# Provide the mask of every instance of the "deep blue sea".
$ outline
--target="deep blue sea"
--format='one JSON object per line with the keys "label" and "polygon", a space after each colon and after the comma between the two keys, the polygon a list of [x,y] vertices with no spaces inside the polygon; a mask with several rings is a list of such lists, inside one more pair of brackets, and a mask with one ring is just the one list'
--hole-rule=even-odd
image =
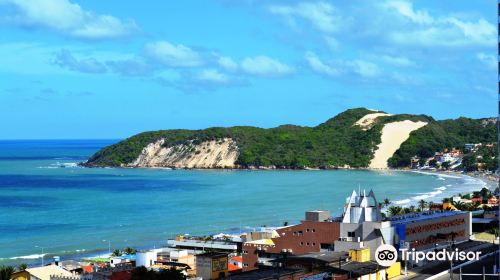
{"label": "deep blue sea", "polygon": [[205,234],[245,230],[263,225],[280,225],[285,221],[295,223],[302,219],[306,210],[319,209],[328,209],[339,215],[345,199],[353,189],[373,189],[380,200],[386,197],[399,204],[414,203],[420,199],[435,200],[457,193],[481,188],[484,184],[478,180],[467,177],[427,175],[409,172],[339,171],[293,171],[193,170],[87,168],[80,168],[76,164],[85,160],[99,149],[117,141],[103,140],[46,140],[42,141],[0,141],[0,264],[28,262],[37,263],[43,247],[47,258],[54,255],[68,256],[94,254],[108,250],[109,242],[112,249],[128,246],[142,248],[163,246],[167,239],[178,234]]}

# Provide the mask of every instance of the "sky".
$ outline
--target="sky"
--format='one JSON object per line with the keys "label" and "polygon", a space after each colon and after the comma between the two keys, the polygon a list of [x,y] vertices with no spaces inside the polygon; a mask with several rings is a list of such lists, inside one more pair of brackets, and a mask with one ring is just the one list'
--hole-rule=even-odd
{"label": "sky", "polygon": [[306,1],[255,0],[153,1],[0,0],[0,139],[121,139],[143,131],[175,128],[198,129],[215,126],[251,125],[268,128],[284,124],[316,126],[346,109],[364,107],[394,113],[426,114],[438,119],[455,118],[461,116],[476,118],[497,116],[496,3],[486,0],[437,1],[433,0],[409,1],[402,0]]}

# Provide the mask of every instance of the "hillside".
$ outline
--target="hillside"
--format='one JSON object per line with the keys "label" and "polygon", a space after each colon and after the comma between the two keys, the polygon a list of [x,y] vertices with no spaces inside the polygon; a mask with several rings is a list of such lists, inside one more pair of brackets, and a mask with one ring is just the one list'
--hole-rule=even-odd
{"label": "hillside", "polygon": [[[200,130],[164,130],[141,133],[98,151],[84,165],[90,167],[163,167],[186,168],[245,168],[260,167],[283,168],[341,168],[345,167],[360,168],[370,167],[377,150],[382,149],[386,151],[382,157],[378,156],[377,161],[388,162],[391,166],[398,167],[408,163],[411,157],[417,154],[422,155],[448,147],[458,147],[470,142],[496,142],[496,122],[462,118],[455,120],[436,121],[431,117],[423,115],[392,115],[362,108],[348,110],[315,127],[304,127],[292,125],[285,125],[268,129],[246,126],[228,127],[230,128],[217,127]],[[391,126],[400,128],[403,123],[408,127],[398,138]],[[387,147],[387,143],[381,143],[381,139],[387,138],[394,142]]]}

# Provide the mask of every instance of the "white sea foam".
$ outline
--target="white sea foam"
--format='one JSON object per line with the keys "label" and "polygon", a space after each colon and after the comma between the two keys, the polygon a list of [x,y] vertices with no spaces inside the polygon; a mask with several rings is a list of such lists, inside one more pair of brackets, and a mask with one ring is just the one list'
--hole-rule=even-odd
{"label": "white sea foam", "polygon": [[433,172],[415,171],[413,171],[411,172],[423,175],[437,176],[439,180],[441,180],[445,178],[448,178],[459,179],[463,177],[459,176],[452,175],[446,174],[444,174]]}
{"label": "white sea foam", "polygon": [[415,200],[423,200],[438,196],[439,195],[443,193],[447,188],[445,186],[441,186],[441,187],[434,188],[435,191],[433,191],[425,193],[421,193],[421,194],[414,197],[412,198]]}
{"label": "white sea foam", "polygon": [[409,199],[402,199],[404,200],[399,200],[392,202],[397,205],[402,205],[410,203],[411,200]]}
{"label": "white sea foam", "polygon": [[47,254],[31,254],[33,255],[19,256],[9,258],[12,260],[21,259],[37,259],[42,257],[46,255]]}

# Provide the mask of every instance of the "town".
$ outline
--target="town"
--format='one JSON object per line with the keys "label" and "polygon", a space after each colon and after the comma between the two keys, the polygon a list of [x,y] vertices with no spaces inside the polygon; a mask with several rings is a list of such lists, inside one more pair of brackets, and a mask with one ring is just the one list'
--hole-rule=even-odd
{"label": "town", "polygon": [[429,252],[445,249],[467,252],[481,252],[479,263],[483,262],[483,273],[494,273],[494,262],[489,264],[488,259],[497,251],[498,237],[498,188],[494,193],[485,188],[481,191],[445,199],[442,204],[420,202],[417,208],[413,206],[405,208],[393,205],[388,199],[379,201],[373,191],[357,190],[348,195],[342,214],[334,217],[328,210],[314,210],[305,212],[304,219],[298,224],[275,227],[264,227],[241,234],[221,234],[199,237],[179,234],[175,239],[167,240],[166,247],[147,250],[127,249],[110,251],[108,256],[76,260],[62,260],[57,256],[37,267],[20,266],[16,268],[2,266],[3,279],[22,280],[30,279],[49,280],[91,280],[100,279],[123,280],[146,279],[291,279],[439,279],[432,275],[445,275],[445,279],[449,279],[450,268],[452,273],[461,273],[471,263],[463,262],[447,262],[404,260],[400,259],[388,267],[377,264],[375,255],[377,247],[383,244],[389,244],[400,250],[414,250]]}

